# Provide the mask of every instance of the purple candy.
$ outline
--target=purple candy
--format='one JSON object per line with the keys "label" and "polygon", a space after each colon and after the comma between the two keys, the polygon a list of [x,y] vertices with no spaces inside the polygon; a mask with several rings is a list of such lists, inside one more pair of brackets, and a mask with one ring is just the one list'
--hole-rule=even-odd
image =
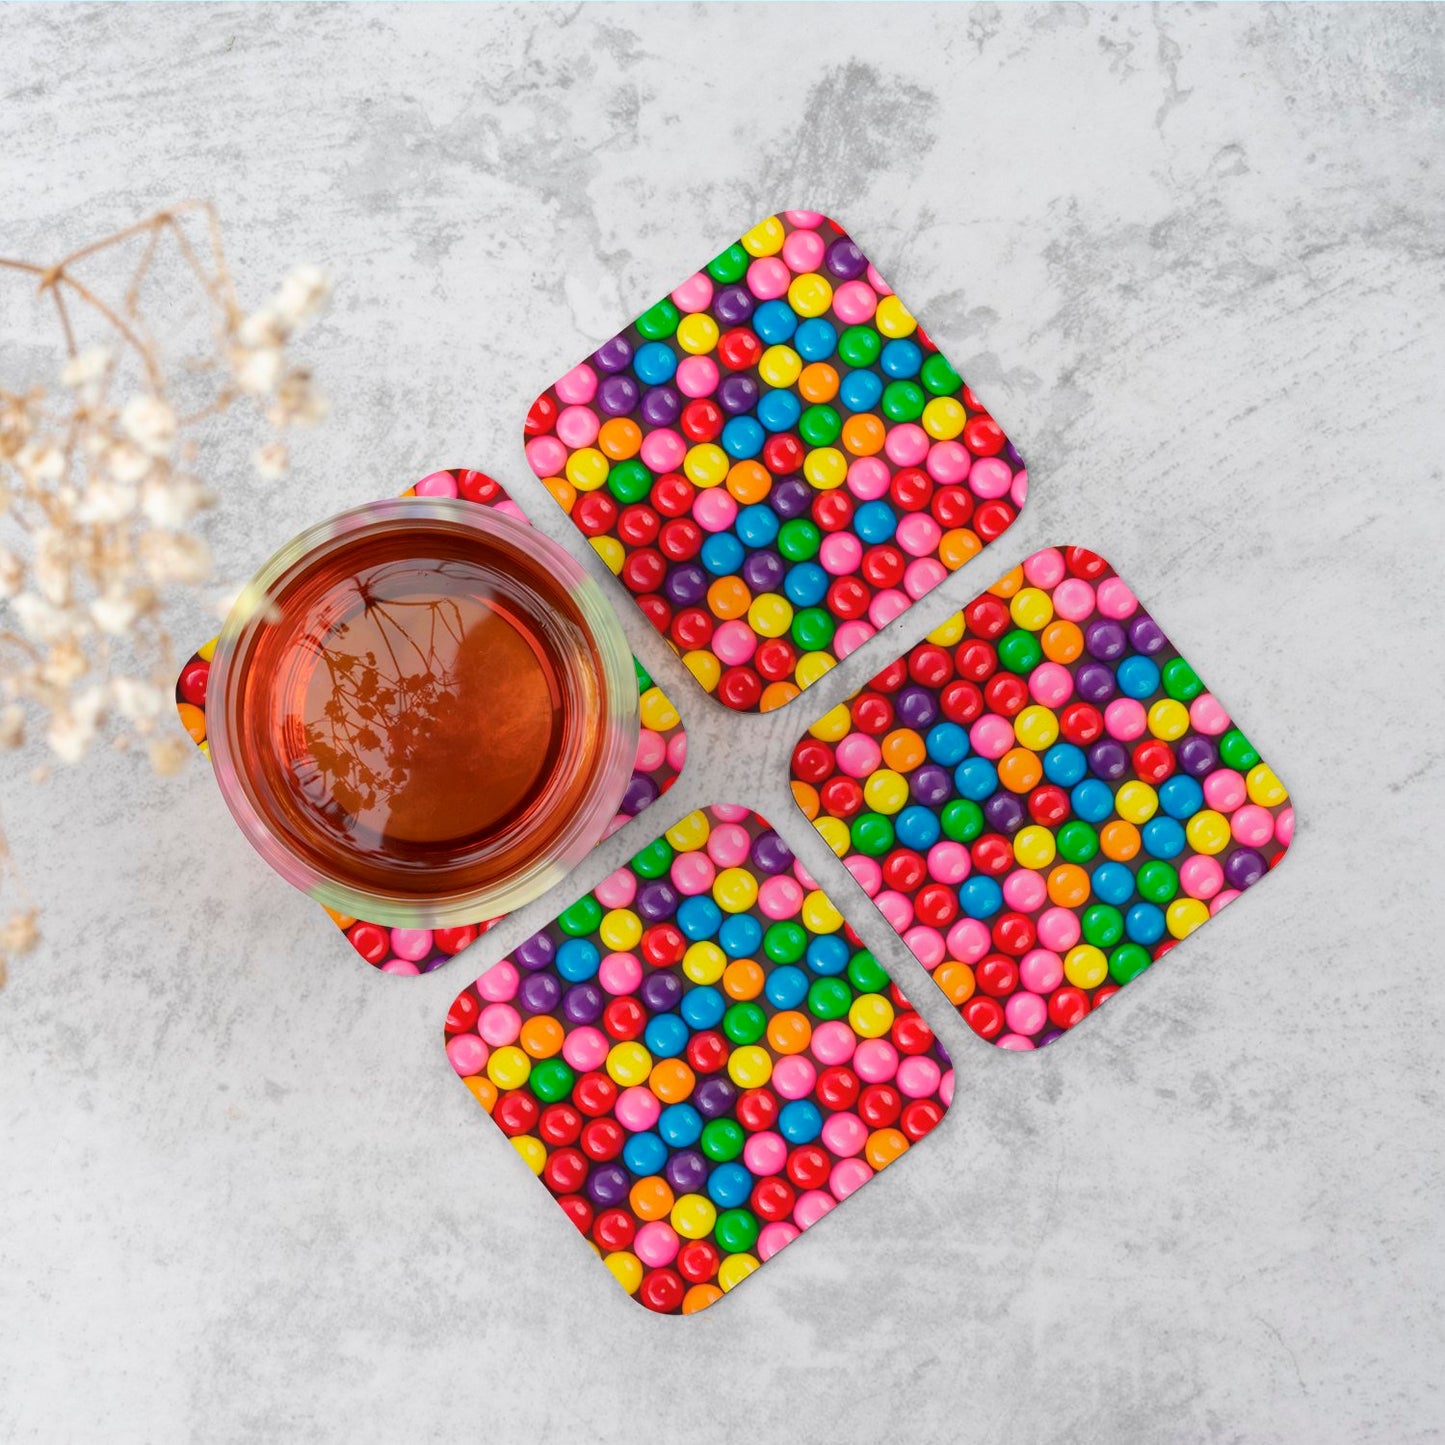
{"label": "purple candy", "polygon": [[715,291],[711,308],[718,321],[725,327],[733,327],[741,325],[751,319],[755,306],[755,301],[747,287],[740,284],[732,284]]}
{"label": "purple candy", "polygon": [[542,969],[552,962],[555,955],[555,946],[550,936],[544,932],[537,934],[517,945],[512,954],[513,961],[521,967],[531,970]]}
{"label": "purple candy", "polygon": [[1042,1047],[1051,1043],[1061,1037],[1064,1031],[1052,1026],[1042,1031],[1035,1039],[1035,1047]]}
{"label": "purple candy", "polygon": [[683,993],[682,983],[673,973],[659,971],[647,975],[640,984],[639,992],[643,1005],[653,1014],[667,1012],[675,1008],[680,1001]]}
{"label": "purple candy", "polygon": [[898,694],[895,706],[897,716],[905,726],[919,730],[929,728],[938,718],[940,709],[937,696],[929,690],[911,683]]}
{"label": "purple candy", "polygon": [[524,975],[519,982],[518,997],[523,1010],[529,1014],[550,1013],[557,1007],[561,997],[561,984],[551,972]]}
{"label": "purple candy", "polygon": [[750,377],[743,375],[732,375],[723,379],[717,390],[717,399],[723,411],[730,415],[738,415],[748,412],[756,405],[759,394],[758,384]]}
{"label": "purple candy", "polygon": [[593,355],[591,360],[598,369],[608,373],[620,372],[628,366],[632,360],[634,353],[633,345],[625,334],[619,334],[604,343]]}
{"label": "purple candy", "polygon": [[1089,766],[1095,776],[1107,782],[1117,781],[1129,771],[1129,755],[1123,745],[1114,739],[1104,739],[1093,744],[1088,751]]}
{"label": "purple candy", "polygon": [[925,763],[909,776],[910,792],[915,801],[926,807],[938,808],[948,801],[952,793],[952,780],[949,771],[936,763]]}
{"label": "purple candy", "polygon": [[691,1099],[693,1106],[706,1118],[715,1118],[727,1112],[736,1098],[737,1089],[728,1079],[716,1076],[704,1079],[696,1088]]}
{"label": "purple candy", "polygon": [[621,805],[621,811],[631,816],[635,816],[649,806],[659,795],[660,791],[656,783],[646,774],[634,773],[625,791]]}
{"label": "purple candy", "polygon": [[709,583],[708,573],[700,566],[689,562],[671,568],[665,580],[663,590],[668,599],[676,605],[685,607],[699,604],[706,595]]}
{"label": "purple candy", "polygon": [[605,1006],[605,1000],[601,988],[590,980],[573,984],[563,997],[562,1009],[569,1022],[576,1024],[591,1024],[600,1017]]}
{"label": "purple candy", "polygon": [[605,1164],[592,1169],[586,1181],[586,1191],[594,1203],[604,1208],[619,1204],[626,1199],[631,1187],[631,1176],[623,1166],[615,1164]]}
{"label": "purple candy", "polygon": [[669,384],[650,389],[641,398],[641,411],[644,421],[651,427],[665,427],[673,425],[681,414],[682,402],[680,393]]}
{"label": "purple candy", "polygon": [[670,882],[656,880],[647,883],[639,890],[634,901],[634,907],[641,918],[650,923],[661,921],[674,915],[680,903],[680,895]]}
{"label": "purple candy", "polygon": [[613,417],[629,415],[637,407],[640,396],[640,390],[637,383],[630,375],[612,375],[604,378],[599,385],[596,397],[596,404],[599,411]]}
{"label": "purple candy", "polygon": [[1092,662],[1080,667],[1075,677],[1075,688],[1080,698],[1089,703],[1097,704],[1108,702],[1116,693],[1116,681],[1114,671],[1104,663]]}
{"label": "purple candy", "polygon": [[768,875],[775,875],[790,867],[793,861],[792,851],[777,833],[769,831],[759,834],[753,841],[750,848],[750,860],[755,870]]}
{"label": "purple candy", "polygon": [[675,1192],[680,1194],[697,1192],[705,1184],[709,1171],[705,1158],[698,1149],[684,1149],[671,1155],[664,1168],[665,1177]]}
{"label": "purple candy", "polygon": [[841,280],[850,280],[862,274],[868,266],[867,257],[850,237],[840,236],[827,247],[824,264],[830,273]]}
{"label": "purple candy", "polygon": [[1167,640],[1162,630],[1148,614],[1140,612],[1131,619],[1128,626],[1128,635],[1130,643],[1136,652],[1152,657],[1167,647]]}
{"label": "purple candy", "polygon": [[983,805],[983,813],[990,826],[999,832],[1011,835],[1019,830],[1026,820],[1027,814],[1023,803],[1015,794],[999,791],[989,797]]}
{"label": "purple candy", "polygon": [[767,499],[773,511],[784,520],[790,520],[806,513],[812,504],[813,490],[799,478],[789,478],[774,483]]}
{"label": "purple candy", "polygon": [[1185,737],[1177,746],[1176,756],[1182,771],[1195,778],[1204,777],[1217,767],[1218,755],[1216,745],[1206,736],[1196,734]]}
{"label": "purple candy", "polygon": [[1116,621],[1101,619],[1090,623],[1085,632],[1085,646],[1090,655],[1102,662],[1115,661],[1122,657],[1127,649],[1127,640],[1123,629]]}
{"label": "purple candy", "polygon": [[1230,887],[1241,890],[1248,888],[1258,881],[1268,869],[1263,854],[1250,847],[1239,847],[1232,851],[1225,860],[1223,870]]}
{"label": "purple candy", "polygon": [[1003,454],[1006,460],[1015,471],[1024,467],[1023,459],[1015,447],[1011,440],[1006,440]]}
{"label": "purple candy", "polygon": [[787,569],[779,553],[767,550],[750,553],[743,564],[742,577],[754,594],[773,592],[780,586]]}

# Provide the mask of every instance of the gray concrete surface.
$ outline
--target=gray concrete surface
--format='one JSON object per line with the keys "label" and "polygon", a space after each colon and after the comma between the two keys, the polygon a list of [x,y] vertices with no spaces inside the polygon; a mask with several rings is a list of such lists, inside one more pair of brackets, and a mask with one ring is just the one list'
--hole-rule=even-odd
{"label": "gray concrete surface", "polygon": [[[521,457],[519,422],[538,388],[759,216],[785,205],[823,208],[843,218],[991,405],[1032,464],[1033,500],[1009,535],[794,709],[759,722],[715,710],[632,612],[628,631],[685,707],[695,759],[654,823],[723,796],[767,811],[844,904],[957,1056],[959,1098],[938,1134],[722,1305],[689,1322],[651,1318],[620,1295],[446,1069],[438,1029],[467,962],[420,981],[380,978],[354,960],[314,907],[269,876],[228,822],[204,766],[159,784],[136,762],[106,756],[37,790],[7,761],[4,812],[44,912],[48,941],[0,995],[0,1440],[273,1441],[1416,1441],[1442,1433],[1442,810],[1442,278],[1445,15],[1439,8],[794,8],[10,8],[0,11],[0,236],[7,251],[46,255],[191,192],[215,198],[252,301],[293,261],[319,260],[337,275],[335,308],[307,346],[336,410],[284,486],[251,481],[239,440],[218,440],[224,504],[207,522],[223,570],[240,575],[305,523],[450,463],[491,468],[564,537]],[[1003,1055],[972,1040],[786,802],[788,746],[805,722],[1030,550],[1086,542],[1112,558],[1293,787],[1302,825],[1287,865],[1073,1038],[1037,1057]],[[478,963],[535,926],[642,840],[636,829],[472,957]],[[175,619],[179,636],[205,635],[201,611]]]}

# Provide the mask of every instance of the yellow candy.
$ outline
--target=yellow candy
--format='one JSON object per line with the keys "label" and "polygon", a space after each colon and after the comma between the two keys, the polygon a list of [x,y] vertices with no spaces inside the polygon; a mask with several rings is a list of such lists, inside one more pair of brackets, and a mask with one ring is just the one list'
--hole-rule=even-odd
{"label": "yellow candy", "polygon": [[708,1197],[697,1194],[684,1194],[677,1199],[671,1212],[670,1221],[673,1228],[678,1234],[688,1239],[702,1239],[712,1232],[716,1221],[717,1212],[715,1206]]}
{"label": "yellow candy", "polygon": [[1171,936],[1182,940],[1208,920],[1210,916],[1207,904],[1200,900],[1188,897],[1175,899],[1166,907],[1166,925]]}
{"label": "yellow candy", "polygon": [[619,575],[626,560],[625,549],[617,538],[605,535],[589,538],[591,545],[614,575]]}
{"label": "yellow candy", "polygon": [[883,768],[871,774],[864,785],[864,797],[868,807],[875,812],[890,815],[900,812],[907,804],[909,793],[907,780],[894,770]]}
{"label": "yellow candy", "polygon": [[1177,700],[1166,698],[1158,701],[1150,707],[1147,717],[1150,732],[1157,738],[1166,741],[1172,741],[1182,737],[1189,730],[1190,722],[1188,708]]}
{"label": "yellow candy", "polygon": [[844,921],[841,914],[829,898],[820,890],[814,890],[806,894],[801,911],[801,917],[805,926],[815,934],[829,934],[837,932],[843,925]]}
{"label": "yellow candy", "polygon": [[785,597],[771,593],[762,593],[753,599],[747,611],[748,622],[754,632],[760,636],[771,638],[781,637],[789,631],[793,617],[793,606]]}
{"label": "yellow candy", "polygon": [[720,680],[721,664],[714,654],[704,651],[695,651],[684,654],[682,661],[703,688],[710,693],[715,690]]}
{"label": "yellow candy", "polygon": [[964,407],[955,397],[936,397],[925,405],[921,418],[921,424],[929,436],[937,440],[951,440],[960,435],[964,429],[966,418]]}
{"label": "yellow candy", "polygon": [[726,1292],[737,1286],[759,1267],[759,1260],[751,1254],[741,1253],[725,1256],[718,1271],[718,1281],[722,1289]]}
{"label": "yellow candy", "polygon": [[788,301],[793,311],[802,316],[810,318],[822,315],[827,311],[832,301],[833,287],[826,277],[816,273],[809,273],[795,276],[788,289]]}
{"label": "yellow candy", "polygon": [[1097,947],[1087,944],[1080,944],[1069,950],[1064,959],[1064,970],[1068,981],[1076,987],[1088,989],[1098,986],[1107,977],[1108,963],[1106,955]]}
{"label": "yellow candy", "polygon": [[1251,769],[1246,778],[1246,785],[1249,798],[1254,804],[1265,807],[1274,807],[1286,801],[1289,795],[1271,768],[1266,763],[1260,762]]}
{"label": "yellow candy", "polygon": [[848,826],[840,819],[829,816],[816,819],[815,827],[829,848],[840,858],[846,856],[852,846]]}
{"label": "yellow candy", "polygon": [[838,741],[847,736],[852,729],[851,715],[847,706],[841,702],[812,725],[809,731],[813,737],[826,741]]}
{"label": "yellow candy", "polygon": [[639,702],[640,715],[643,726],[658,732],[664,732],[678,725],[680,717],[672,702],[660,688],[654,685],[643,693]]}
{"label": "yellow candy", "polygon": [[729,867],[718,872],[714,879],[712,890],[714,901],[727,913],[740,913],[746,911],[756,900],[758,892],[757,878],[749,870],[738,867]]}
{"label": "yellow candy", "polygon": [[1013,620],[1020,628],[1035,632],[1042,631],[1053,618],[1053,604],[1049,593],[1031,586],[1020,589],[1013,597],[1010,603],[1010,613]]}
{"label": "yellow candy", "polygon": [[635,1041],[616,1043],[607,1054],[606,1067],[607,1074],[622,1088],[646,1083],[653,1067],[652,1055],[644,1045]]}
{"label": "yellow candy", "polygon": [[962,613],[956,613],[928,634],[927,640],[939,646],[952,647],[961,642],[965,631],[965,623]]}
{"label": "yellow candy", "polygon": [[1222,852],[1230,842],[1231,832],[1229,820],[1223,814],[1211,809],[1204,809],[1191,817],[1185,826],[1186,838],[1190,847],[1198,853],[1213,855]]}
{"label": "yellow candy", "polygon": [[682,465],[687,478],[700,488],[714,487],[725,481],[731,464],[726,452],[714,443],[700,443],[688,449]]}
{"label": "yellow candy", "polygon": [[547,1159],[547,1150],[540,1140],[531,1136],[521,1135],[512,1137],[511,1142],[521,1158],[534,1175],[541,1176]]}
{"label": "yellow candy", "polygon": [[848,1016],[850,1027],[860,1036],[870,1038],[882,1037],[889,1031],[894,1020],[894,1008],[888,998],[881,994],[874,993],[857,996],[851,1005]]}
{"label": "yellow candy", "polygon": [[702,355],[709,353],[716,347],[719,336],[719,329],[715,320],[706,311],[686,315],[681,321],[676,332],[678,343],[689,354]]}
{"label": "yellow candy", "polygon": [[618,1251],[605,1256],[603,1262],[626,1293],[630,1295],[635,1294],[641,1283],[644,1271],[640,1260],[629,1251]]}
{"label": "yellow candy", "polygon": [[758,364],[759,377],[769,386],[775,388],[785,388],[793,385],[799,379],[803,364],[797,352],[782,343],[768,347],[763,353]]}
{"label": "yellow candy", "polygon": [[899,299],[895,296],[885,296],[879,302],[873,323],[883,335],[892,338],[901,338],[912,334],[917,328],[916,320]]}
{"label": "yellow candy", "polygon": [[1059,735],[1059,722],[1053,711],[1042,705],[1035,704],[1024,708],[1014,720],[1015,737],[1020,745],[1037,753],[1042,753],[1054,745]]}
{"label": "yellow candy", "polygon": [[213,659],[215,648],[217,644],[218,638],[214,637],[197,649],[197,656],[204,660],[209,662]]}
{"label": "yellow candy", "polygon": [[728,962],[727,956],[718,945],[706,940],[695,942],[689,946],[683,957],[682,968],[688,979],[697,984],[716,984],[722,977]]}
{"label": "yellow candy", "polygon": [[710,824],[705,814],[698,809],[680,820],[664,834],[668,842],[679,851],[688,852],[695,851],[705,845],[710,832]]}
{"label": "yellow candy", "polygon": [[781,220],[774,215],[757,224],[741,238],[741,244],[748,254],[756,258],[774,255],[781,251],[786,237],[786,230]]}
{"label": "yellow candy", "polygon": [[1142,781],[1130,780],[1121,785],[1115,796],[1115,808],[1121,818],[1139,826],[1152,818],[1158,810],[1158,795],[1152,786]]}
{"label": "yellow candy", "polygon": [[522,1048],[507,1044],[492,1051],[487,1062],[486,1071],[489,1078],[501,1091],[519,1088],[527,1082],[531,1071],[531,1060]]}
{"label": "yellow candy", "polygon": [[589,492],[599,489],[605,484],[610,472],[610,462],[600,450],[592,447],[582,447],[569,456],[565,469],[567,480],[580,491]]}
{"label": "yellow candy", "polygon": [[848,461],[841,451],[832,447],[822,447],[809,452],[804,459],[803,472],[810,484],[819,490],[832,490],[842,485],[847,475]]}
{"label": "yellow candy", "polygon": [[1020,830],[1014,837],[1014,851],[1016,860],[1021,867],[1036,870],[1048,868],[1056,858],[1056,847],[1054,835],[1048,828],[1036,825],[1030,825]]}
{"label": "yellow candy", "polygon": [[603,943],[613,952],[626,952],[636,947],[642,936],[643,928],[640,918],[629,909],[615,909],[604,915],[598,930]]}
{"label": "yellow candy", "polygon": [[795,677],[800,688],[808,687],[814,684],[836,665],[834,660],[829,654],[821,652],[809,652],[801,655],[795,666]]}
{"label": "yellow candy", "polygon": [[767,1050],[759,1045],[748,1045],[735,1048],[729,1056],[727,1065],[729,1076],[738,1087],[744,1089],[760,1087],[767,1083],[771,1076],[772,1060]]}

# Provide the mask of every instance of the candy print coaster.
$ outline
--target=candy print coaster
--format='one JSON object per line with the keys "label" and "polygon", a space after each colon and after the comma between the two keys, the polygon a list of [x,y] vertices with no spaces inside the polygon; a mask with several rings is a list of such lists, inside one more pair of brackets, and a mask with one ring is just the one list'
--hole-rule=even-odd
{"label": "candy print coaster", "polygon": [[1022,460],[994,420],[844,229],[819,213],[792,211],[768,217],[548,388],[533,405],[526,424],[526,453],[532,468],[708,692],[730,708],[750,713],[781,707],[1012,525],[1028,491]]}
{"label": "candy print coaster", "polygon": [[1040,550],[815,725],[793,750],[792,770],[797,803],[976,1033],[1003,1048],[1026,1050],[1046,1044],[1077,1024],[1275,866],[1291,842],[1295,818],[1284,786],[1108,563],[1085,548]]}
{"label": "candy print coaster", "polygon": [[[683,769],[686,752],[686,735],[679,716],[670,699],[651,678],[640,661],[634,658],[640,696],[641,729],[634,771],[609,834],[645,810],[671,786]],[[366,962],[386,973],[409,975],[427,973],[444,964],[501,920],[494,918],[459,927],[432,930],[395,928],[342,915],[325,910]],[[470,469],[451,469],[431,473],[401,495],[457,498],[496,508],[525,523],[528,519],[499,483],[485,473]],[[202,751],[206,752],[206,688],[215,638],[193,653],[179,676],[175,699],[182,724]]]}
{"label": "candy print coaster", "polygon": [[659,1314],[694,1313],[712,1304],[937,1126],[952,1099],[953,1073],[942,1047],[768,823],[743,808],[718,805],[689,815],[459,994],[446,1020],[447,1053],[453,1068],[628,1294]]}

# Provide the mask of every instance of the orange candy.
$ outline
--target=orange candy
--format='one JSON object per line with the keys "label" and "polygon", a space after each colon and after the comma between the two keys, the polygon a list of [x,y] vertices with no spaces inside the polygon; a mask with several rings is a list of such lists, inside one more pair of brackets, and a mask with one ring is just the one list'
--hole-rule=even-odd
{"label": "orange candy", "polygon": [[906,773],[922,765],[926,759],[926,747],[923,739],[914,729],[902,728],[891,732],[884,738],[881,749],[883,759],[888,767],[901,773]]}
{"label": "orange candy", "polygon": [[781,707],[799,695],[801,689],[793,683],[781,681],[771,683],[763,690],[758,709],[765,713]]}
{"label": "orange candy", "polygon": [[1049,898],[1056,906],[1068,908],[1081,907],[1090,896],[1090,878],[1081,866],[1063,863],[1049,872],[1047,886]]}
{"label": "orange candy", "polygon": [[754,960],[738,959],[728,964],[724,971],[722,982],[724,991],[732,999],[743,1001],[754,999],[763,991],[765,977],[762,968]]}
{"label": "orange candy", "polygon": [[973,968],[960,960],[947,960],[936,968],[932,974],[933,980],[951,1004],[958,1008],[974,995],[976,984]]}
{"label": "orange candy", "polygon": [[893,1128],[884,1128],[873,1131],[869,1136],[864,1153],[866,1161],[876,1170],[884,1168],[908,1149],[909,1145],[907,1138],[900,1130]]}
{"label": "orange candy", "polygon": [[730,494],[743,506],[764,501],[771,490],[772,477],[765,467],[756,461],[744,460],[734,464],[727,474],[726,485]]}
{"label": "orange candy", "polygon": [[1047,660],[1063,664],[1072,663],[1082,655],[1084,642],[1082,631],[1074,622],[1063,619],[1058,619],[1048,624],[1041,635],[1041,646]]}
{"label": "orange candy", "polygon": [[658,1099],[667,1104],[681,1102],[691,1095],[696,1081],[693,1069],[682,1059],[665,1059],[659,1061],[654,1067],[649,1078],[649,1088]]}
{"label": "orange candy", "polygon": [[988,593],[1005,600],[1012,598],[1024,585],[1024,573],[1022,565],[1016,567],[1007,573],[988,589]]}
{"label": "orange candy", "polygon": [[794,798],[798,807],[811,822],[818,817],[821,807],[821,802],[817,789],[805,782],[794,780],[791,785]]}
{"label": "orange candy", "polygon": [[886,430],[879,418],[869,413],[861,413],[853,416],[844,424],[841,435],[844,447],[854,456],[871,456],[882,450],[886,439]]}
{"label": "orange candy", "polygon": [[564,1040],[564,1030],[560,1022],[548,1015],[539,1015],[531,1018],[522,1026],[519,1038],[522,1048],[530,1057],[540,1059],[551,1058],[561,1051]]}
{"label": "orange candy", "polygon": [[793,1010],[787,1010],[774,1015],[767,1026],[767,1042],[776,1053],[787,1055],[800,1053],[808,1047],[812,1032],[811,1023],[804,1013]]}
{"label": "orange candy", "polygon": [[629,1196],[629,1203],[634,1213],[643,1220],[650,1221],[665,1218],[670,1212],[675,1201],[673,1192],[666,1180],[659,1176],[648,1176],[633,1183]]}
{"label": "orange candy", "polygon": [[1042,764],[1037,755],[1027,748],[1015,747],[1007,752],[998,762],[998,775],[1003,786],[1015,793],[1026,793],[1038,785],[1043,775]]}
{"label": "orange candy", "polygon": [[939,558],[950,571],[958,570],[981,551],[981,544],[975,533],[966,528],[955,528],[944,533],[939,545]]}
{"label": "orange candy", "polygon": [[617,417],[608,420],[601,426],[598,437],[598,448],[611,460],[618,461],[630,459],[640,450],[642,439],[641,428],[629,418]]}
{"label": "orange candy", "polygon": [[483,1075],[464,1078],[462,1081],[471,1092],[477,1101],[490,1116],[498,1098],[498,1087],[489,1079]]}
{"label": "orange candy", "polygon": [[1141,834],[1133,823],[1120,819],[1115,819],[1106,824],[1101,830],[1099,836],[1101,852],[1112,861],[1126,862],[1134,858],[1140,851],[1142,844]]}
{"label": "orange candy", "polygon": [[691,1286],[687,1291],[680,1310],[685,1315],[696,1313],[707,1308],[722,1297],[722,1290],[716,1285],[703,1283]]}
{"label": "orange candy", "polygon": [[819,362],[805,366],[798,379],[797,385],[800,395],[807,401],[815,404],[829,402],[837,393],[839,385],[838,373],[830,364]]}
{"label": "orange candy", "polygon": [[752,599],[749,590],[739,577],[726,576],[715,579],[710,586],[707,595],[708,606],[714,615],[724,621],[745,616]]}
{"label": "orange candy", "polygon": [[177,709],[182,725],[195,743],[199,744],[205,741],[206,735],[205,715],[203,710],[191,704],[182,702],[177,704]]}
{"label": "orange candy", "polygon": [[577,500],[577,491],[564,477],[551,477],[543,480],[543,485],[555,501],[570,515]]}

